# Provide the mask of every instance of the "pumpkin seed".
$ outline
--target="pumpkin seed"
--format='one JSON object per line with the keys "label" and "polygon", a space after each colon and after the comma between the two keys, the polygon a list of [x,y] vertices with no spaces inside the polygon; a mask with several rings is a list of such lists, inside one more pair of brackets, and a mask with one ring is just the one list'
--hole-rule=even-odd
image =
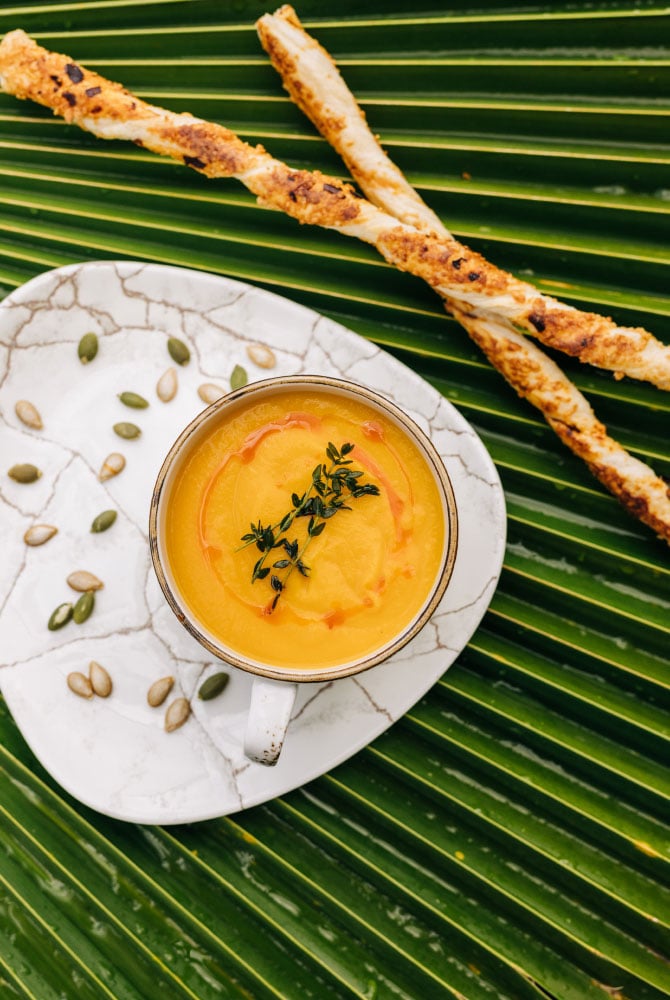
{"label": "pumpkin seed", "polygon": [[98,352],[98,348],[99,344],[97,335],[92,332],[87,332],[80,340],[78,346],[78,355],[82,364],[86,364],[92,361],[96,356]]}
{"label": "pumpkin seed", "polygon": [[170,337],[167,342],[168,351],[173,360],[180,365],[187,365],[190,359],[190,351],[187,345],[181,340],[175,337]]}
{"label": "pumpkin seed", "polygon": [[123,455],[119,453],[111,453],[104,461],[98,475],[99,481],[103,482],[119,474],[125,467],[126,461]]}
{"label": "pumpkin seed", "polygon": [[7,471],[10,478],[19,483],[25,484],[29,484],[34,482],[41,477],[42,473],[36,466],[30,463],[20,463],[13,466]]}
{"label": "pumpkin seed", "polygon": [[72,603],[62,603],[53,611],[48,621],[48,629],[54,631],[63,627],[69,622],[72,617],[73,609]]}
{"label": "pumpkin seed", "polygon": [[246,352],[250,360],[256,365],[261,368],[268,369],[275,367],[276,363],[276,357],[273,351],[267,346],[263,344],[253,344],[246,347]]}
{"label": "pumpkin seed", "polygon": [[148,704],[152,707],[158,707],[164,702],[171,690],[174,684],[174,679],[171,675],[156,680],[150,687],[147,693],[147,698]]}
{"label": "pumpkin seed", "polygon": [[166,732],[171,732],[182,726],[187,721],[191,710],[189,701],[183,697],[179,697],[170,704],[166,712],[164,725]]}
{"label": "pumpkin seed", "polygon": [[72,692],[81,697],[89,699],[93,697],[93,689],[90,680],[81,672],[76,671],[67,674],[67,682],[68,686]]}
{"label": "pumpkin seed", "polygon": [[149,407],[149,402],[139,394],[131,391],[125,391],[117,395],[119,400],[125,405],[131,408],[138,409],[143,409]]}
{"label": "pumpkin seed", "polygon": [[156,392],[160,400],[167,403],[173,399],[177,392],[178,387],[177,370],[170,366],[163,374],[158,381],[156,387]]}
{"label": "pumpkin seed", "polygon": [[80,570],[72,573],[67,577],[67,583],[72,589],[78,592],[84,593],[97,590],[102,589],[104,585],[102,581],[95,575],[87,571]]}
{"label": "pumpkin seed", "polygon": [[248,376],[246,370],[240,365],[236,365],[233,370],[230,379],[231,389],[235,390],[244,387],[248,382]]}
{"label": "pumpkin seed", "polygon": [[43,429],[43,424],[40,413],[32,403],[26,400],[18,400],[15,405],[15,413],[19,420],[25,425],[34,429]]}
{"label": "pumpkin seed", "polygon": [[54,526],[45,524],[33,525],[26,530],[23,537],[26,544],[34,547],[44,544],[58,532],[58,528]]}
{"label": "pumpkin seed", "polygon": [[89,668],[89,677],[91,686],[94,693],[100,697],[106,698],[111,694],[113,685],[110,675],[104,667],[96,661],[90,661]]}
{"label": "pumpkin seed", "polygon": [[225,390],[214,384],[210,383],[205,383],[200,385],[197,391],[201,400],[207,404],[212,404],[225,395]]}
{"label": "pumpkin seed", "polygon": [[138,438],[141,434],[141,429],[136,425],[130,422],[118,422],[112,426],[114,431],[119,437],[128,440]]}
{"label": "pumpkin seed", "polygon": [[114,523],[117,518],[117,510],[109,509],[104,511],[95,517],[91,525],[91,532],[96,533],[100,533],[109,529]]}
{"label": "pumpkin seed", "polygon": [[82,624],[89,618],[94,608],[95,600],[94,592],[91,590],[82,593],[74,605],[72,615],[73,621],[77,624]]}
{"label": "pumpkin seed", "polygon": [[229,681],[229,675],[224,672],[218,672],[208,677],[201,685],[198,691],[198,697],[204,701],[210,700],[221,694],[226,687]]}

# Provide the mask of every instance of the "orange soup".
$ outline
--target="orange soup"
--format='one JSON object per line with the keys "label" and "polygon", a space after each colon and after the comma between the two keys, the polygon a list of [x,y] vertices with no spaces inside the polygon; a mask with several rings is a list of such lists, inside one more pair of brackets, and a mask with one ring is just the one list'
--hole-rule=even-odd
{"label": "orange soup", "polygon": [[[421,450],[397,423],[368,403],[315,386],[300,386],[254,399],[254,393],[222,407],[217,417],[187,442],[166,502],[164,546],[180,598],[193,617],[222,644],[243,658],[281,668],[316,669],[341,666],[377,651],[403,632],[421,610],[434,587],[444,564],[446,521],[442,494]],[[274,533],[257,544],[260,530],[269,527]],[[284,531],[281,522],[293,511],[293,518]],[[263,544],[277,543],[263,552]]]}

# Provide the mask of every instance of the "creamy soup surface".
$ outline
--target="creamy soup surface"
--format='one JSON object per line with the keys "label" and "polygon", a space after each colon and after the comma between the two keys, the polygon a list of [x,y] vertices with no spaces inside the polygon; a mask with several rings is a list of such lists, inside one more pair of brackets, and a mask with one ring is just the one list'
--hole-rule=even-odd
{"label": "creamy soup surface", "polygon": [[[435,583],[442,564],[445,541],[445,518],[441,493],[421,451],[398,425],[367,403],[317,388],[295,388],[254,401],[254,396],[221,410],[221,418],[187,448],[167,499],[165,544],[170,567],[182,599],[194,617],[225,646],[244,658],[278,667],[313,669],[343,665],[378,650],[404,630],[422,608]],[[376,484],[380,494],[350,499],[350,507],[325,520],[323,532],[311,539],[302,557],[310,575],[292,571],[276,604],[270,577],[285,577],[287,568],[274,569],[263,579],[252,582],[253,567],[261,555],[255,544],[240,548],[251,524],[276,525],[291,508],[293,493],[301,497],[312,483],[312,472],[319,463],[332,464],[325,452],[329,442],[353,444],[350,469],[362,471],[360,482]],[[307,536],[308,517],[297,517],[285,537],[302,548]],[[288,554],[278,547],[264,565],[270,567]]]}

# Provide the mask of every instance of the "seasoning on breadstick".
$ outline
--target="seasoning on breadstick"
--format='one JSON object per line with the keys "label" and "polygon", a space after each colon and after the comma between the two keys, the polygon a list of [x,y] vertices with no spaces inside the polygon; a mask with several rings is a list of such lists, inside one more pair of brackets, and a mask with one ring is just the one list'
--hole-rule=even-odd
{"label": "seasoning on breadstick", "polygon": [[620,328],[610,320],[563,305],[501,270],[451,237],[420,231],[358,197],[352,186],[316,171],[295,170],[268,154],[261,146],[251,147],[226,127],[185,114],[175,114],[142,101],[122,87],[77,64],[68,57],[44,49],[18,29],[6,35],[0,44],[0,85],[5,91],[52,108],[55,113],[100,137],[130,140],[155,152],[175,158],[210,177],[235,176],[258,198],[259,204],[281,210],[302,222],[334,229],[374,245],[389,263],[423,278],[441,294],[482,317],[492,315],[558,349],[596,366],[651,382],[663,389],[670,389],[670,349],[641,328]]}
{"label": "seasoning on breadstick", "polygon": [[[632,513],[670,543],[670,502],[667,483],[610,437],[583,395],[556,365],[537,346],[493,316],[479,317],[447,296],[444,303],[499,372],[518,393],[538,409],[563,442],[588,465],[592,472]],[[286,4],[273,15],[262,16],[257,23],[259,36],[292,98],[341,156],[368,199],[404,222],[446,237],[450,236],[439,217],[429,208],[384,151],[368,125],[367,120],[328,52],[303,29],[294,9]]]}

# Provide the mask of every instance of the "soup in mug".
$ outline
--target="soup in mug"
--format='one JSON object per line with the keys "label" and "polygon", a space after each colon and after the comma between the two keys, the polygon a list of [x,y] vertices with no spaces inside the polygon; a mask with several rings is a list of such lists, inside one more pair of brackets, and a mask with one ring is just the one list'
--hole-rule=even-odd
{"label": "soup in mug", "polygon": [[269,394],[248,394],[221,406],[217,416],[187,440],[165,504],[164,546],[171,573],[185,608],[218,642],[243,659],[287,669],[325,669],[365,658],[398,637],[422,610],[444,570],[448,527],[444,497],[420,448],[397,422],[363,399],[305,384]]}

